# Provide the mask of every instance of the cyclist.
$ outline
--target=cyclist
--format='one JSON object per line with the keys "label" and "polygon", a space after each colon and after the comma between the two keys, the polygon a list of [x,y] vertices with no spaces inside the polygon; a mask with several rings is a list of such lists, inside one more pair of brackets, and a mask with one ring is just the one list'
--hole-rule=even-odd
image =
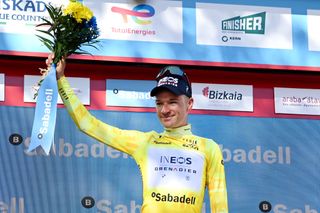
{"label": "cyclist", "polygon": [[[192,97],[191,85],[185,72],[177,66],[169,66],[162,69],[157,76],[157,85],[151,92],[151,96],[156,96],[156,113],[165,130],[161,134],[154,131],[144,132],[133,130],[123,130],[105,123],[92,116],[88,110],[83,106],[71,88],[64,74],[66,64],[63,58],[57,65],[57,74],[59,93],[68,112],[80,130],[92,137],[105,144],[132,156],[138,165],[142,174],[143,190],[143,203],[140,212],[147,213],[158,213],[175,212],[180,213],[201,212],[206,186],[208,189],[211,213],[228,213],[228,207],[225,175],[222,154],[217,144],[213,140],[193,135],[191,131],[191,126],[188,122],[188,116],[194,101]],[[54,56],[50,55],[47,60],[47,65],[52,62]]]}

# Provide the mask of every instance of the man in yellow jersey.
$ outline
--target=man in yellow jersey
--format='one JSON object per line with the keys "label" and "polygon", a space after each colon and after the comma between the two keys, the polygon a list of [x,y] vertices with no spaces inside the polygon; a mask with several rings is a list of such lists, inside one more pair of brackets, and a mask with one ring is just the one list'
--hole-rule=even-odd
{"label": "man in yellow jersey", "polygon": [[[156,110],[160,121],[164,128],[162,134],[154,131],[146,132],[131,130],[123,130],[109,125],[93,117],[77,98],[64,75],[65,61],[63,60],[58,63],[57,74],[59,93],[69,113],[81,131],[103,143],[132,156],[140,168],[143,185],[143,201],[141,212],[146,213],[201,213],[206,186],[209,190],[211,213],[228,213],[227,195],[223,159],[219,147],[213,140],[193,135],[191,131],[191,126],[188,122],[188,114],[192,108],[193,101],[190,83],[186,75],[178,66],[168,66],[161,70],[156,79],[158,84],[151,92],[151,96],[156,96]],[[46,63],[50,64],[53,59],[50,55]]]}

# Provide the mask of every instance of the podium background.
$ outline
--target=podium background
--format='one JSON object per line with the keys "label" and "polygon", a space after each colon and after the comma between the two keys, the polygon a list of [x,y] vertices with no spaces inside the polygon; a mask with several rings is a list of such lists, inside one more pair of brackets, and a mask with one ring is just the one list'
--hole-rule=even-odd
{"label": "podium background", "polygon": [[[319,164],[320,148],[320,122],[318,116],[288,115],[274,114],[273,87],[277,86],[319,88],[319,75],[315,73],[291,74],[284,71],[273,73],[269,71],[245,70],[218,68],[184,67],[192,82],[252,84],[254,89],[254,112],[241,112],[194,110],[190,116],[194,134],[214,139],[221,147],[224,155],[228,189],[230,213],[251,213],[268,212],[267,201],[273,207],[269,212],[282,213],[318,213],[320,209],[320,168]],[[139,170],[133,159],[93,140],[78,130],[64,108],[59,105],[55,138],[55,144],[49,156],[45,156],[40,148],[30,153],[26,151],[29,145],[34,113],[34,103],[23,103],[23,75],[37,74],[37,68],[43,66],[44,59],[22,58],[1,58],[1,70],[5,75],[5,101],[0,103],[0,212],[20,213],[67,212],[138,212],[142,201],[142,186]],[[91,103],[88,107],[95,116],[108,123],[126,129],[135,129],[143,131],[155,130],[161,133],[162,129],[152,108],[111,107],[105,106],[105,80],[110,78],[127,79],[153,79],[162,65],[97,63],[93,65],[82,61],[69,60],[67,76],[90,77],[91,83]],[[80,201],[87,196],[93,197],[95,204],[91,209],[85,208]],[[9,137],[15,133],[21,135],[23,139],[21,145],[14,145],[9,142]],[[209,212],[208,199],[206,198],[203,212]]]}
{"label": "podium background", "polygon": [[[106,209],[113,209],[112,212],[122,212],[116,210],[117,206],[122,205],[126,212],[140,212],[131,210],[132,203],[141,204],[142,185],[139,170],[133,159],[106,146],[102,145],[80,132],[75,126],[64,109],[60,109],[57,121],[57,129],[55,137],[55,148],[51,152],[50,156],[44,156],[40,149],[30,153],[26,152],[29,141],[28,136],[20,146],[14,146],[7,142],[8,136],[15,132],[25,137],[29,135],[32,123],[34,110],[30,108],[12,107],[0,107],[1,117],[1,155],[0,162],[2,174],[0,180],[0,197],[2,202],[9,203],[13,197],[24,199],[25,212],[81,212],[87,212],[79,201],[86,196],[91,196],[96,200],[96,206],[89,212],[110,212]],[[229,196],[230,212],[260,212],[259,207],[260,202],[267,201],[271,203],[275,212],[292,212],[288,209],[304,209],[306,205],[319,210],[319,158],[320,122],[316,120],[237,117],[198,115],[192,115],[189,120],[193,125],[193,133],[215,139],[223,148]],[[155,113],[119,112],[93,111],[91,112],[104,121],[121,128],[148,131],[154,129],[161,131],[160,125],[155,122]],[[280,147],[290,149],[287,153],[279,154]],[[210,212],[208,206],[208,202],[206,198],[206,212]],[[250,150],[256,150],[255,154],[249,155]],[[266,151],[272,157],[266,158]],[[13,122],[3,122],[9,120]]]}
{"label": "podium background", "polygon": [[[214,139],[221,147],[225,160],[230,213],[320,213],[320,123],[319,116],[303,115],[275,114],[274,87],[291,88],[320,89],[320,54],[319,35],[320,5],[318,0],[261,0],[257,1],[241,0],[136,1],[128,0],[84,0],[93,10],[98,19],[102,35],[99,50],[88,49],[94,56],[74,56],[68,63],[67,76],[90,78],[90,104],[87,108],[101,120],[121,128],[145,131],[155,130],[161,133],[162,129],[152,108],[106,106],[106,79],[133,80],[153,80],[164,64],[180,64],[186,71],[191,81],[197,83],[244,85],[253,85],[253,112],[205,110],[193,110],[190,116],[194,134]],[[63,106],[59,105],[54,146],[48,157],[39,149],[28,154],[35,104],[24,102],[24,75],[39,75],[38,67],[44,67],[47,50],[35,36],[34,27],[47,15],[43,5],[51,0],[33,1],[16,1],[0,1],[0,73],[5,75],[4,100],[0,102],[0,213],[88,213],[133,213],[138,212],[142,201],[142,186],[139,170],[132,158],[97,142],[80,132],[74,125]],[[223,30],[220,26],[223,20],[254,15],[266,11],[265,34],[253,34]],[[149,26],[137,24],[130,16],[126,22],[123,15],[111,12],[113,6],[133,10],[142,2],[155,9],[155,15],[145,19],[151,21]],[[154,35],[115,33],[112,28],[136,30],[140,32],[154,32]],[[202,212],[210,212],[207,198]],[[66,0],[54,0],[58,4]]]}

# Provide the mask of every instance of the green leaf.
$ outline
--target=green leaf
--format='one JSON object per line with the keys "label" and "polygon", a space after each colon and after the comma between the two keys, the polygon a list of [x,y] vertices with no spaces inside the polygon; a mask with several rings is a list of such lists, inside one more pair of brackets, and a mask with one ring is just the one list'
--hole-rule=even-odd
{"label": "green leaf", "polygon": [[47,26],[53,26],[51,25],[53,24],[49,23],[45,22],[47,23],[41,23],[37,25],[36,26],[36,27]]}
{"label": "green leaf", "polygon": [[84,44],[84,46],[92,47],[93,48],[97,50],[98,50],[98,47],[96,45],[92,44]]}
{"label": "green leaf", "polygon": [[55,8],[50,4],[46,4],[45,6],[48,12],[51,19],[54,20],[55,18],[54,12]]}
{"label": "green leaf", "polygon": [[73,53],[73,54],[84,55],[93,55],[88,52],[80,49],[74,52]]}
{"label": "green leaf", "polygon": [[41,40],[50,44],[54,45],[54,42],[42,36],[38,35],[36,35],[37,37],[41,39]]}
{"label": "green leaf", "polygon": [[[44,38],[40,38],[40,41],[51,51],[53,51],[53,44],[54,46],[53,42],[50,41],[50,42],[45,41]],[[38,37],[40,37],[39,35]]]}
{"label": "green leaf", "polygon": [[45,34],[51,36],[49,37],[55,38],[54,35],[53,35],[47,31],[43,30],[37,30],[37,31]]}

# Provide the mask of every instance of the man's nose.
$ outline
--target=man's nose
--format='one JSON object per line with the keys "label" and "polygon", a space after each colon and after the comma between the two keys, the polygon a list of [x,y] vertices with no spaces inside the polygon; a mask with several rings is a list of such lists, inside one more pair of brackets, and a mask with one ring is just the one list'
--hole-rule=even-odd
{"label": "man's nose", "polygon": [[165,114],[169,112],[170,110],[168,105],[166,104],[164,104],[161,109],[161,113]]}

